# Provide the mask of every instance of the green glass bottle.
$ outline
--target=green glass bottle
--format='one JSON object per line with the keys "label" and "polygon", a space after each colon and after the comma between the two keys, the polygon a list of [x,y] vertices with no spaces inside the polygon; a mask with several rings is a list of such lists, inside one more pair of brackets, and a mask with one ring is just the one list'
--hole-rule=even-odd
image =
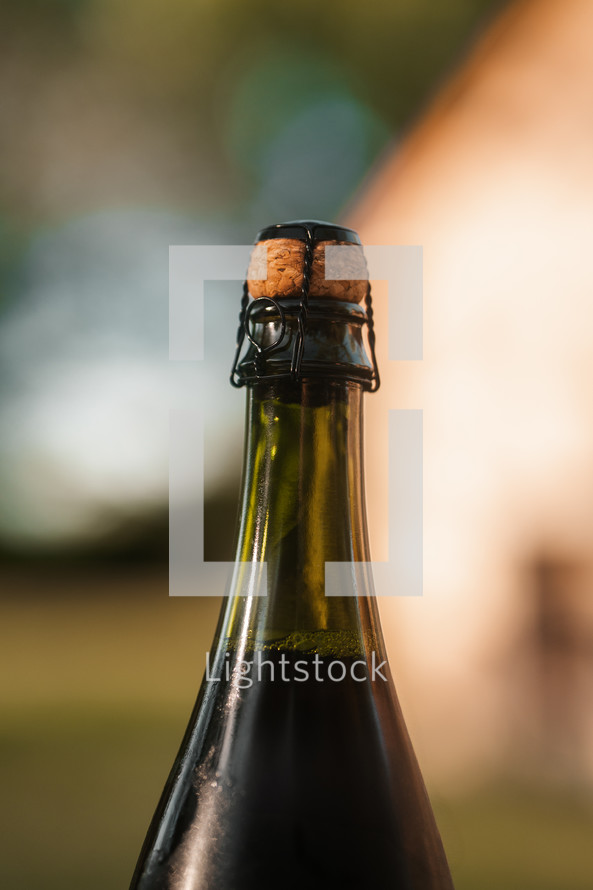
{"label": "green glass bottle", "polygon": [[132,881],[131,890],[260,890],[275,887],[315,890],[386,888],[393,890],[450,890],[453,886],[433,814],[396,697],[382,637],[370,574],[354,572],[343,596],[325,596],[325,562],[370,562],[365,513],[362,455],[362,401],[363,391],[377,387],[378,375],[362,344],[369,309],[315,286],[316,243],[360,244],[354,232],[328,224],[299,222],[266,229],[259,237],[265,244],[280,239],[297,242],[281,260],[280,279],[295,260],[303,265],[294,277],[300,293],[283,293],[249,302],[245,288],[241,332],[248,329],[251,344],[245,356],[237,359],[232,379],[247,384],[248,410],[243,489],[233,590],[224,604],[200,692],[178,755],[155,814]]}

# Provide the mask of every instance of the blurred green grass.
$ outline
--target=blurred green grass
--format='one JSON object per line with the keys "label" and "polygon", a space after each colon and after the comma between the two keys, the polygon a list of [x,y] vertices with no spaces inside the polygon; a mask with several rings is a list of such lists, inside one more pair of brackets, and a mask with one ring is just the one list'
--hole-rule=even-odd
{"label": "blurred green grass", "polygon": [[[161,570],[126,577],[88,576],[43,579],[44,598],[35,593],[41,581],[3,577],[3,645],[0,651],[0,687],[4,709],[0,738],[0,772],[3,820],[0,842],[2,885],[13,890],[94,890],[127,887],[145,832],[192,707],[219,608],[219,599],[172,600],[167,597],[166,579]],[[590,799],[564,793],[507,785],[434,800],[437,814],[458,890],[589,890],[593,884],[592,854],[593,808]]]}
{"label": "blurred green grass", "polygon": [[566,791],[506,784],[488,785],[465,796],[433,801],[457,890],[582,890],[589,890],[593,885],[593,809],[591,801]]}

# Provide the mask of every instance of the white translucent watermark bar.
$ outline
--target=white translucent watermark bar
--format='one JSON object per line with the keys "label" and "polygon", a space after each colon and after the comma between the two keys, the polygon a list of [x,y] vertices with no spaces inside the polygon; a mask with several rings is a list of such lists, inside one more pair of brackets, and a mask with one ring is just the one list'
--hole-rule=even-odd
{"label": "white translucent watermark bar", "polygon": [[[169,481],[170,596],[216,596],[231,592],[249,596],[267,595],[267,575],[265,562],[212,562],[204,560],[204,414],[199,403],[195,411],[171,411]],[[370,594],[381,596],[421,595],[422,591],[422,411],[391,410],[389,452],[389,558],[387,562],[326,563],[326,596]],[[170,360],[202,362],[204,350],[204,286],[207,281],[243,281],[253,246],[249,245],[171,246],[170,250],[169,289]],[[370,281],[383,280],[388,282],[389,360],[420,360],[422,356],[422,248],[415,246],[365,246]],[[326,279],[351,277],[340,253],[351,249],[347,244],[326,246]],[[239,291],[235,302],[238,311]]]}
{"label": "white translucent watermark bar", "polygon": [[[389,360],[421,360],[423,356],[423,282],[422,269],[423,253],[422,246],[402,245],[370,246],[364,248],[370,281],[387,281],[388,291]],[[347,279],[349,263],[342,259],[350,248],[346,245],[327,245],[326,251],[325,279]]]}
{"label": "white translucent watermark bar", "polygon": [[421,596],[423,588],[423,417],[420,409],[391,409],[389,420],[389,520],[389,561],[326,563],[325,578],[325,596],[359,596],[370,592],[377,596]]}
{"label": "white translucent watermark bar", "polygon": [[267,595],[267,578],[266,563],[260,562],[204,561],[204,419],[201,411],[175,409],[170,411],[169,513],[169,592],[171,596],[219,596],[232,591],[251,596]]}

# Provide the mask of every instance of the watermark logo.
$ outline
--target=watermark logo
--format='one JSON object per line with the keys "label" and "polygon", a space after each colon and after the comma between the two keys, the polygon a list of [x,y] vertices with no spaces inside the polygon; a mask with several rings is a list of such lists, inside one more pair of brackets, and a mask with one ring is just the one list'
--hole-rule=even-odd
{"label": "watermark logo", "polygon": [[[209,596],[232,592],[250,596],[267,596],[267,564],[214,562],[204,560],[204,414],[199,404],[194,411],[175,410],[170,413],[169,510],[170,596]],[[423,517],[422,496],[422,466],[423,434],[421,409],[389,409],[389,556],[388,561],[325,563],[325,596],[359,596],[362,592],[382,596],[417,596],[422,594]],[[169,251],[169,298],[170,360],[203,361],[204,327],[204,289],[207,281],[243,281],[253,246],[172,246]],[[415,246],[364,246],[370,280],[388,282],[389,360],[422,360],[422,248]],[[340,251],[349,248],[336,245],[326,247],[326,279],[346,277]],[[187,504],[187,491],[194,492],[190,511]]]}
{"label": "watermark logo", "polygon": [[289,659],[284,652],[274,660],[266,658],[266,654],[258,650],[251,660],[239,659],[232,663],[230,653],[226,653],[222,662],[215,667],[211,665],[209,652],[206,653],[206,663],[205,680],[210,683],[232,682],[239,688],[250,688],[254,682],[259,683],[265,682],[302,683],[310,681],[320,683],[335,683],[351,680],[358,683],[367,682],[388,681],[386,660],[380,660],[375,651],[371,652],[370,666],[365,659],[345,661],[338,659],[324,660],[317,652],[313,659]]}

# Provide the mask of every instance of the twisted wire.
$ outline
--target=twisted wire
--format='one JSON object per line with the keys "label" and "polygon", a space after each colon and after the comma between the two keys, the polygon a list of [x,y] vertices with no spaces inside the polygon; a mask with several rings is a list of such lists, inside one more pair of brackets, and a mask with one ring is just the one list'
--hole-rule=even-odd
{"label": "twisted wire", "polygon": [[237,367],[241,350],[245,336],[245,326],[246,314],[249,297],[247,278],[243,284],[243,289],[239,315],[239,324],[236,337],[236,351],[230,378],[231,384],[236,388],[242,387],[246,382],[241,379],[236,380]]}
{"label": "twisted wire", "polygon": [[369,390],[372,393],[377,391],[380,386],[380,378],[375,350],[376,337],[374,329],[374,314],[372,305],[371,286],[370,279],[367,283],[367,288],[365,298],[365,302],[367,318],[367,335],[373,366],[373,373],[372,384]]}
{"label": "twisted wire", "polygon": [[301,291],[301,297],[298,320],[298,334],[296,339],[292,357],[290,373],[293,380],[297,380],[300,374],[301,365],[304,351],[305,335],[307,326],[308,314],[308,302],[313,261],[314,251],[314,244],[313,233],[308,226],[305,228],[306,234],[303,267],[303,277]]}
{"label": "twisted wire", "polygon": [[377,391],[380,386],[380,377],[375,349],[376,337],[374,329],[374,313],[372,304],[371,285],[370,277],[367,260],[363,250],[363,259],[367,280],[367,286],[365,296],[365,303],[367,318],[367,337],[372,361],[373,369],[371,385],[368,391],[372,393]]}

